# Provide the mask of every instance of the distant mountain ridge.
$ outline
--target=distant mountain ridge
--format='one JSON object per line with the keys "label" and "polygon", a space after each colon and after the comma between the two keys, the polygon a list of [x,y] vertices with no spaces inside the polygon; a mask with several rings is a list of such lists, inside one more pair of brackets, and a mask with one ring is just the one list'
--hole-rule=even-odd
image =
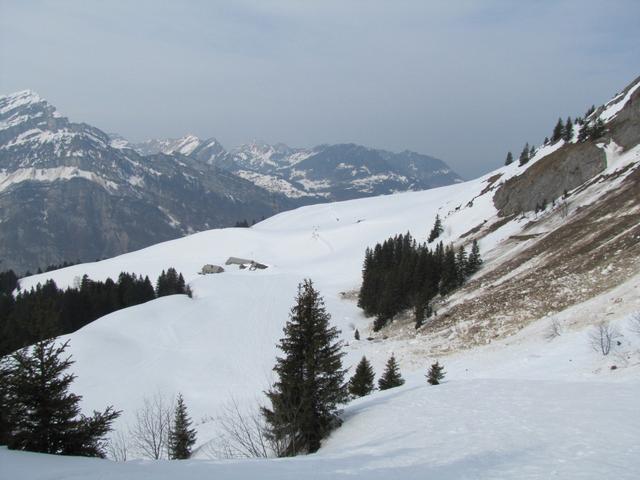
{"label": "distant mountain ridge", "polygon": [[295,149],[282,145],[248,144],[227,152],[215,138],[203,140],[193,135],[177,139],[152,140],[135,145],[117,134],[108,134],[88,124],[71,122],[35,92],[27,90],[0,97],[0,269],[12,268],[20,272],[66,261],[89,261],[119,254],[202,230],[232,225],[241,220],[256,220],[300,205],[434,187],[460,180],[442,161],[409,152],[397,154],[354,145],[328,145],[305,149]]}
{"label": "distant mountain ridge", "polygon": [[320,145],[310,148],[294,148],[282,143],[272,145],[255,141],[227,151],[215,138],[201,139],[191,133],[176,139],[154,139],[139,143],[130,143],[118,135],[112,135],[112,146],[133,149],[141,155],[164,153],[185,155],[235,174],[273,193],[280,193],[292,198],[314,198],[318,201],[339,200],[411,190],[419,190],[441,186],[462,181],[460,177],[439,159],[406,150],[398,153],[351,144]]}

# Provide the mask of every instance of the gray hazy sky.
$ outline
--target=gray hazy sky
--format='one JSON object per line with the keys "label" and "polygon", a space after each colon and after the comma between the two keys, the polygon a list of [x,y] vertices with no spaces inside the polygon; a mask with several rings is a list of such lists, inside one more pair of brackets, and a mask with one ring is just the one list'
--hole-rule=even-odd
{"label": "gray hazy sky", "polygon": [[560,116],[581,114],[593,103],[602,103],[640,74],[640,0],[511,1],[343,0],[180,1],[0,0],[0,94],[28,88],[40,93],[74,121],[83,121],[137,141],[151,137],[177,137],[189,132],[217,138],[228,148],[256,139],[299,146],[351,142],[393,150],[408,149],[440,157],[468,179],[502,164],[507,150],[519,151],[526,140],[538,145]]}

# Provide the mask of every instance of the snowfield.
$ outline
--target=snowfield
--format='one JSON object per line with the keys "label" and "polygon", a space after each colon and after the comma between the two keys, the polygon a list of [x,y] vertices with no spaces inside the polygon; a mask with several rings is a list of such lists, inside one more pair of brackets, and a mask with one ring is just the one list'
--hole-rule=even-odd
{"label": "snowfield", "polygon": [[[363,317],[355,302],[365,248],[398,233],[409,231],[420,241],[424,241],[437,213],[445,226],[443,241],[455,241],[476,226],[497,220],[488,181],[500,173],[500,183],[523,169],[514,163],[473,181],[430,190],[305,207],[278,215],[249,228],[232,228],[203,232],[104,261],[79,265],[22,280],[23,289],[52,278],[62,287],[76,284],[84,273],[99,281],[124,271],[156,277],[170,265],[182,272],[194,293],[194,299],[173,295],[113,313],[68,336],[77,376],[73,389],[83,396],[83,408],[89,411],[111,404],[124,411],[115,428],[124,432],[145,397],[182,393],[200,433],[194,460],[179,462],[133,460],[122,464],[104,460],[55,457],[0,449],[0,478],[56,479],[273,478],[431,478],[436,479],[487,478],[518,479],[530,478],[633,479],[640,473],[640,337],[633,329],[632,313],[640,310],[640,274],[614,291],[532,324],[515,335],[478,348],[457,352],[440,359],[447,371],[446,384],[428,387],[423,375],[435,358],[430,356],[427,335],[403,342],[378,337],[368,341],[370,320]],[[346,344],[345,365],[352,366],[365,354],[379,375],[390,353],[396,354],[407,383],[402,387],[354,401],[344,411],[344,425],[333,433],[316,455],[280,460],[214,460],[207,445],[217,437],[215,417],[232,398],[246,405],[260,400],[271,379],[277,343],[292,305],[298,282],[311,277],[320,291]],[[529,219],[520,217],[501,226],[479,242],[487,270],[511,253],[501,243],[521,230]],[[593,350],[588,341],[596,316],[593,311],[608,315],[623,335],[611,355],[604,357]],[[205,263],[222,265],[229,256],[249,258],[270,266],[264,271],[248,271],[229,266],[223,274],[201,276],[197,273]],[[610,147],[615,169],[639,160],[637,149],[621,155]],[[591,202],[605,189],[597,184],[580,194]],[[547,335],[553,320],[560,323],[560,335],[550,340]],[[556,149],[559,145],[542,148],[529,165]],[[360,342],[353,339],[355,327],[362,333]]]}

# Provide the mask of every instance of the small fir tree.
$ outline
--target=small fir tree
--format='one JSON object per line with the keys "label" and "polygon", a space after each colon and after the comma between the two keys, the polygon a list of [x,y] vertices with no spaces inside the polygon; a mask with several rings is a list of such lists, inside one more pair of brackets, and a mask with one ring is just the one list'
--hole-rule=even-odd
{"label": "small fir tree", "polygon": [[263,407],[262,412],[268,425],[268,437],[285,445],[281,455],[288,456],[304,453],[313,453],[319,449],[321,440],[340,424],[338,406],[346,401],[348,393],[347,386],[344,382],[345,371],[342,367],[342,344],[339,340],[339,331],[330,325],[330,316],[324,306],[324,302],[309,279],[298,286],[298,294],[288,322],[284,328],[284,335],[278,346],[284,355],[277,358],[274,370],[279,378],[266,394],[271,404],[271,408]]}
{"label": "small fir tree", "polygon": [[385,370],[382,375],[378,381],[378,387],[380,390],[384,390],[397,387],[403,385],[405,381],[402,377],[400,371],[394,355],[392,354],[386,364]]}
{"label": "small fir tree", "polygon": [[354,339],[357,341],[361,340],[360,339],[360,334],[358,329],[356,329],[354,333]]}
{"label": "small fir tree", "polygon": [[585,116],[585,120],[592,114],[594,113],[596,109],[594,104],[586,111]]}
{"label": "small fir tree", "polygon": [[191,450],[196,440],[196,430],[191,428],[192,420],[188,414],[186,405],[180,393],[177,398],[177,402],[175,407],[173,423],[169,433],[168,445],[169,449],[169,455],[170,459],[188,459],[191,455]]}
{"label": "small fir tree", "polygon": [[73,362],[69,356],[63,356],[69,342],[56,346],[53,339],[49,339],[14,353],[10,360],[8,379],[11,404],[9,423],[10,434],[8,441],[8,448],[53,454],[105,457],[105,436],[111,429],[112,422],[121,414],[109,407],[102,412],[96,412],[90,417],[81,414],[79,404],[81,397],[69,392],[69,388],[76,376],[66,372]]}
{"label": "small fir tree", "polygon": [[427,375],[428,383],[432,385],[438,385],[443,378],[444,380],[445,374],[444,367],[440,365],[438,361],[432,364],[429,370]]}
{"label": "small fir tree", "polygon": [[561,118],[559,118],[557,123],[555,127],[554,128],[553,133],[551,139],[552,143],[554,143],[562,139],[562,137],[564,133],[564,125]]}
{"label": "small fir tree", "polygon": [[367,395],[373,391],[374,387],[374,381],[375,375],[372,366],[364,355],[357,366],[354,374],[349,383],[349,393],[356,397],[361,397]]}
{"label": "small fir tree", "polygon": [[461,244],[458,248],[455,261],[456,265],[456,270],[457,282],[458,286],[462,286],[466,280],[467,276],[468,268],[468,261],[467,254],[463,246]]}
{"label": "small fir tree", "polygon": [[432,242],[440,236],[444,230],[443,227],[441,220],[438,214],[437,213],[434,223],[433,227],[428,238],[428,242],[430,243]]}
{"label": "small fir tree", "polygon": [[513,155],[511,151],[510,150],[507,154],[505,162],[505,165],[510,165],[512,162],[513,164]]}
{"label": "small fir tree", "polygon": [[519,164],[520,166],[524,165],[529,162],[530,158],[530,152],[529,145],[530,144],[526,143],[520,155],[519,160]]}
{"label": "small fir tree", "polygon": [[571,119],[571,117],[568,117],[565,124],[562,137],[565,142],[569,142],[573,138],[574,130],[573,123]]}
{"label": "small fir tree", "polygon": [[592,128],[591,129],[590,133],[589,138],[593,140],[596,140],[600,138],[604,135],[606,131],[606,127],[602,119],[601,118],[597,118],[594,123]]}
{"label": "small fir tree", "polygon": [[536,150],[534,145],[531,145],[529,152],[529,159],[531,160],[535,155]]}
{"label": "small fir tree", "polygon": [[467,275],[470,276],[479,270],[482,264],[482,260],[478,243],[476,239],[474,239],[468,259],[467,264]]}

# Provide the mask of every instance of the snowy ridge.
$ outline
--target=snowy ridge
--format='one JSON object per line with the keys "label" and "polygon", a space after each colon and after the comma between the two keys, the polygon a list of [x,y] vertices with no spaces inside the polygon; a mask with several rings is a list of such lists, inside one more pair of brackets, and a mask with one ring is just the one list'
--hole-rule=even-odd
{"label": "snowy ridge", "polygon": [[604,109],[600,115],[599,118],[605,122],[610,120],[617,115],[618,112],[623,109],[630,99],[633,94],[640,86],[640,79],[638,82],[633,85],[624,92],[617,96],[605,105]]}
{"label": "snowy ridge", "polygon": [[36,93],[30,90],[23,90],[13,94],[0,96],[0,115],[4,115],[23,106],[43,102],[42,98]]}

